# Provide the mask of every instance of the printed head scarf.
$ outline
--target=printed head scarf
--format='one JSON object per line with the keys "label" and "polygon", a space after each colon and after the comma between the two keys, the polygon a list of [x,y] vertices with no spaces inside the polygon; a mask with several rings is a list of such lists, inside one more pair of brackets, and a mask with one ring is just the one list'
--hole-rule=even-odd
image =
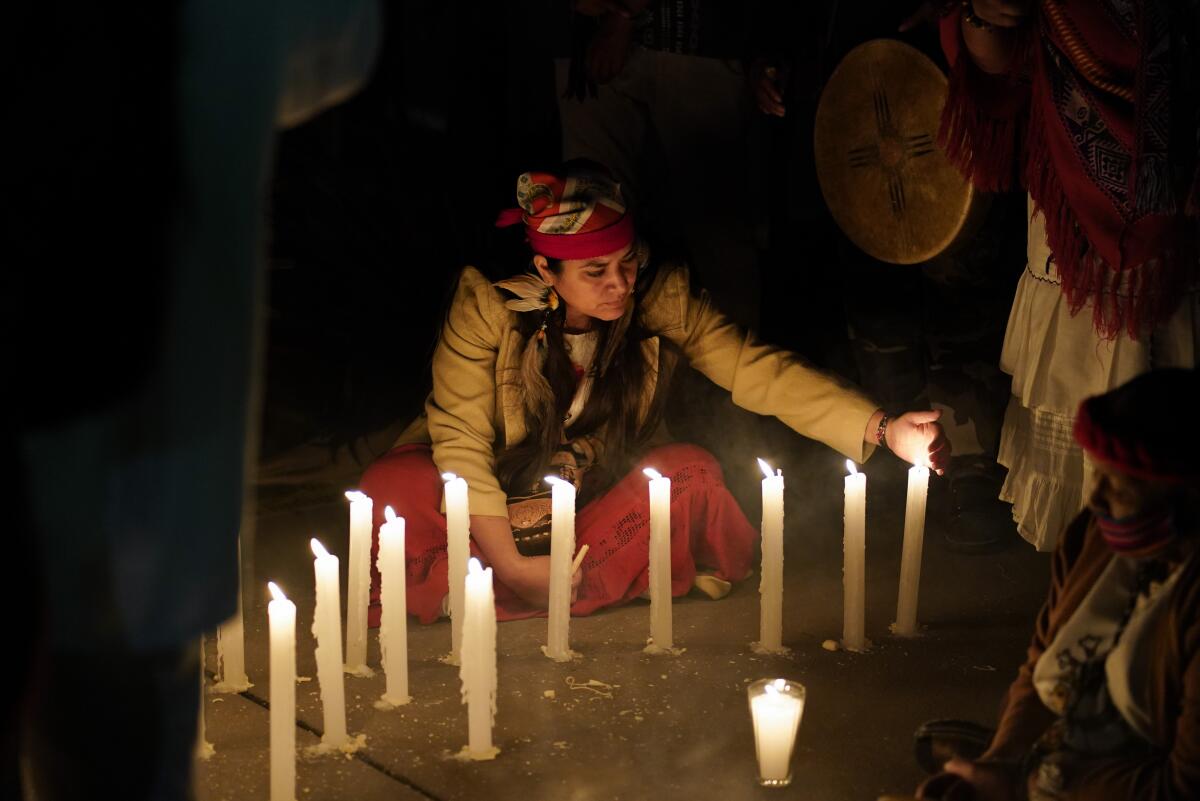
{"label": "printed head scarf", "polygon": [[606,255],[628,246],[635,239],[633,221],[621,196],[620,186],[601,165],[578,160],[567,164],[561,175],[545,172],[527,172],[518,177],[516,194],[518,207],[501,211],[495,227],[507,227],[523,222],[527,239],[535,252],[552,259],[583,259]]}

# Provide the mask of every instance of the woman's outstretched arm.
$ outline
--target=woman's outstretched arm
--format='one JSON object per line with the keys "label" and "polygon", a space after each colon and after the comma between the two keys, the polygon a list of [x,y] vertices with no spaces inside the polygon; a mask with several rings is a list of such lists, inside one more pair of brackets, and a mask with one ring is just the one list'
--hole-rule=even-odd
{"label": "woman's outstretched arm", "polygon": [[[546,608],[549,602],[550,560],[548,556],[526,557],[517,550],[508,518],[504,517],[472,515],[470,519],[471,535],[495,572],[497,579],[515,592],[527,602],[540,608]],[[572,603],[582,575],[578,569],[572,577]]]}

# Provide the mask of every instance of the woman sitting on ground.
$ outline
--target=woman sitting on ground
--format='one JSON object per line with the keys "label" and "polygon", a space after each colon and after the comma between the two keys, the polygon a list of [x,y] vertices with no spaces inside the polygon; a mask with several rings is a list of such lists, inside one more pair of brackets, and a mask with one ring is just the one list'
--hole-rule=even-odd
{"label": "woman sitting on ground", "polygon": [[979,761],[953,759],[918,791],[922,798],[1004,801],[1019,799],[1134,800],[1200,799],[1200,547],[1200,435],[1194,422],[1200,406],[1200,377],[1195,370],[1172,369],[1142,374],[1120,387],[1082,402],[1074,425],[1075,438],[1096,468],[1087,508],[1068,527],[1053,556],[1051,586],[1024,663],[1006,696],[997,732]]}
{"label": "woman sitting on ground", "polygon": [[[763,344],[725,319],[704,293],[692,295],[685,267],[654,263],[636,234],[617,185],[598,165],[575,162],[558,174],[525,173],[517,181],[518,208],[503,212],[497,226],[522,224],[533,253],[530,272],[493,285],[472,267],[463,270],[433,360],[433,390],[422,416],[402,435],[396,447],[366,470],[360,485],[374,500],[376,533],[386,504],[407,520],[408,609],[426,623],[443,614],[448,579],[442,472],[452,472],[468,481],[472,553],[494,568],[499,619],[536,616],[547,606],[549,491],[543,477],[552,472],[578,489],[577,546],[591,546],[575,582],[574,615],[637,598],[648,586],[648,491],[642,468],[650,465],[672,480],[671,523],[672,594],[681,596],[695,585],[715,598],[748,575],[757,533],[723,483],[721,467],[707,451],[689,444],[668,444],[661,431],[662,407],[673,365],[681,358],[731,393],[735,404],[771,416],[861,462],[881,443],[906,460],[930,464],[940,472],[950,452],[934,411],[888,416],[858,391],[804,363],[793,354]],[[372,605],[371,624],[379,623],[378,600]],[[373,571],[373,597],[377,599],[378,578]]]}

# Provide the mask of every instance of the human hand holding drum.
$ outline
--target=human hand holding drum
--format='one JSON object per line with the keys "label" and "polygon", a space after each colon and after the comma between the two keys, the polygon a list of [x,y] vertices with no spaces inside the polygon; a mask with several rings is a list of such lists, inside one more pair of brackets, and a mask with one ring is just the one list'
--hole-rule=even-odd
{"label": "human hand holding drum", "polygon": [[786,108],[783,99],[790,75],[790,69],[786,66],[780,66],[762,58],[756,58],[751,63],[747,72],[748,85],[758,107],[762,113],[779,117],[785,116]]}
{"label": "human hand holding drum", "polygon": [[960,26],[964,44],[971,58],[980,69],[991,74],[1006,74],[1012,69],[1012,61],[1016,53],[1016,32],[1029,18],[1031,0],[971,0],[963,6]]}
{"label": "human hand holding drum", "polygon": [[608,13],[616,14],[628,18],[632,16],[631,10],[626,3],[619,0],[577,0],[574,6],[576,12],[582,15],[596,17]]}
{"label": "human hand holding drum", "polygon": [[988,24],[1002,28],[1016,28],[1023,24],[1029,14],[1031,4],[1030,0],[971,0],[971,6],[974,17]]}
{"label": "human hand holding drum", "polygon": [[587,75],[598,84],[602,85],[610,82],[618,76],[624,68],[632,43],[632,21],[627,17],[616,14],[607,14],[602,19],[600,25],[588,47],[586,59]]}
{"label": "human hand holding drum", "polygon": [[[1012,28],[1019,27],[1028,16],[1031,4],[1030,0],[972,0],[971,5],[972,13],[976,18],[996,27]],[[927,21],[936,21],[946,3],[936,3],[931,0],[925,0],[899,24],[898,32],[904,33]]]}

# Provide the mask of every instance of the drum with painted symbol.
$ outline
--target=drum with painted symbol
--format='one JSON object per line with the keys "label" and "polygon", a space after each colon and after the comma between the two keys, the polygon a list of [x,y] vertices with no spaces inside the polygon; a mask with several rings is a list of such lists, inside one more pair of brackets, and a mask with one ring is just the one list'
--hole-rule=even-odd
{"label": "drum with painted symbol", "polygon": [[877,259],[894,264],[916,264],[932,259],[970,238],[986,214],[987,197],[974,189],[947,159],[935,141],[948,86],[946,77],[930,59],[911,46],[895,40],[881,39],[860,44],[842,60],[823,89],[816,115],[814,136],[816,169],[822,194],[837,224],[857,247]]}

